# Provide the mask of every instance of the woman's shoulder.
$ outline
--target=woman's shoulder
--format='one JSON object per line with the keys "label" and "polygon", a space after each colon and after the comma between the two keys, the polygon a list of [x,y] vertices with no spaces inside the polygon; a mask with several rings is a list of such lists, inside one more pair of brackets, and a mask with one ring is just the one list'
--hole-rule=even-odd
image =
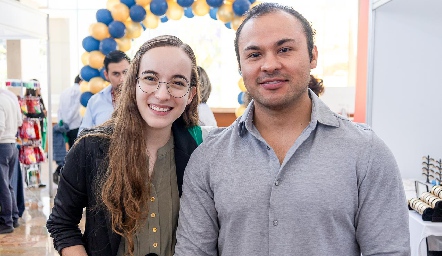
{"label": "woman's shoulder", "polygon": [[88,128],[81,131],[77,138],[77,142],[83,141],[86,145],[98,143],[109,143],[113,132],[113,126],[107,125],[103,125],[96,127],[92,128]]}

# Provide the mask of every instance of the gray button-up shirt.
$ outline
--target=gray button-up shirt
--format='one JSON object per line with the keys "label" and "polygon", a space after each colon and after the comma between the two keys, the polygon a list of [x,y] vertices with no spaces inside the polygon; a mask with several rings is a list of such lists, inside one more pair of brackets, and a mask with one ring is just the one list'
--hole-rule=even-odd
{"label": "gray button-up shirt", "polygon": [[177,256],[220,255],[272,255],[276,256],[295,255],[333,255],[346,256],[355,255],[410,255],[407,205],[399,171],[393,155],[383,142],[368,127],[356,124],[334,113],[310,90],[312,102],[311,121],[287,153],[282,165],[271,147],[267,144],[253,125],[253,101],[241,117],[228,128],[215,130],[194,152],[189,162],[185,173],[175,252]]}

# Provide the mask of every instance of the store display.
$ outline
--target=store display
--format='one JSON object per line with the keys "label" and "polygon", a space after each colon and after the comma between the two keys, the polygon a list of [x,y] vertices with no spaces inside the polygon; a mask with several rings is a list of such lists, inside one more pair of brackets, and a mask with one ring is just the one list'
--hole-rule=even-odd
{"label": "store display", "polygon": [[40,177],[41,169],[41,163],[46,160],[44,151],[42,147],[42,137],[40,123],[40,117],[42,112],[42,108],[40,104],[40,97],[38,96],[25,95],[25,89],[36,89],[40,87],[39,81],[23,81],[15,79],[7,79],[6,84],[7,88],[14,92],[18,97],[20,107],[23,117],[23,123],[18,132],[18,136],[17,140],[19,145],[19,161],[22,167],[21,170],[23,170],[26,183],[29,187],[39,187],[41,183]]}
{"label": "store display", "polygon": [[437,222],[442,222],[442,186],[438,185],[432,188],[430,192],[425,192],[421,194],[419,198],[413,198],[408,201],[408,206],[409,210],[414,210],[422,216],[422,220],[426,221]]}
{"label": "store display", "polygon": [[428,155],[421,158],[425,161],[422,162],[423,167],[422,168],[422,173],[426,178],[426,183],[430,183],[433,185],[437,185],[441,184],[442,178],[442,159],[436,160]]}

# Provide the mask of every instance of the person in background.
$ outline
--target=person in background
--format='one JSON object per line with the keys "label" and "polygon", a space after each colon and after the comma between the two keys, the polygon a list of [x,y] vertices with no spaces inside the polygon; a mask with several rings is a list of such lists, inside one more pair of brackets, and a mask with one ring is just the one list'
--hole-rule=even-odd
{"label": "person in background", "polygon": [[[145,42],[136,53],[123,86],[120,101],[111,119],[98,127],[84,130],[66,156],[66,162],[60,176],[60,180],[52,212],[47,222],[47,228],[53,238],[55,248],[63,256],[103,255],[104,256],[143,255],[173,256],[176,238],[175,233],[178,221],[179,201],[184,170],[190,155],[202,140],[203,133],[199,126],[197,109],[199,100],[198,74],[195,55],[189,46],[176,37],[167,35],[153,38]],[[86,221],[84,235],[78,227],[83,214],[83,207],[86,207]]]}
{"label": "person in background", "polygon": [[308,88],[312,90],[318,97],[324,93],[324,89],[323,80],[315,77],[316,76],[310,75],[310,80],[308,86]]}
{"label": "person in background", "polygon": [[212,89],[210,80],[206,72],[202,67],[198,66],[198,70],[200,86],[201,100],[200,104],[198,105],[199,125],[204,126],[212,126],[216,127],[217,126],[217,122],[213,113],[209,106],[207,104],[208,99],[210,95]]}
{"label": "person in background", "polygon": [[87,104],[86,112],[84,116],[79,129],[79,133],[86,128],[91,128],[99,125],[110,119],[113,112],[116,107],[120,93],[121,87],[123,83],[130,64],[130,59],[124,52],[117,50],[105,55],[104,64],[105,69],[104,74],[106,78],[110,83],[110,86],[108,86],[97,93],[90,98]]}
{"label": "person in background", "polygon": [[[39,101],[40,103],[39,105],[40,109],[39,113],[27,113],[26,116],[32,118],[39,118],[40,124],[40,130],[42,141],[42,146],[43,150],[46,150],[46,146],[47,122],[47,111],[41,94],[41,90],[40,86],[35,88],[27,88],[25,92],[25,97],[28,96],[39,97]],[[30,79],[38,83],[40,82],[36,79]]]}
{"label": "person in background", "polygon": [[308,21],[293,8],[275,3],[262,3],[249,10],[236,32],[235,49],[240,70],[247,90],[253,99],[241,117],[229,127],[212,131],[204,142],[193,153],[186,168],[177,234],[176,256],[252,255],[256,256],[281,255],[343,255],[347,256],[374,255],[405,256],[410,254],[410,242],[407,203],[400,173],[393,155],[385,144],[369,127],[355,123],[333,112],[309,89],[310,71],[317,66],[318,52],[314,42],[314,31]]}
{"label": "person in background", "polygon": [[[25,97],[28,96],[39,97],[39,105],[40,109],[39,113],[30,113],[24,114],[28,117],[33,118],[38,118],[39,120],[40,126],[41,142],[41,146],[44,151],[46,151],[47,138],[46,133],[47,135],[47,112],[41,93],[41,89],[40,87],[36,87],[34,88],[27,88],[25,92]],[[42,188],[46,187],[46,184],[41,183],[40,179],[38,187]],[[35,79],[30,79],[35,82],[39,83],[39,80]]]}
{"label": "person in background", "polygon": [[14,190],[11,184],[11,180],[14,174],[16,161],[18,157],[18,151],[16,145],[16,137],[18,129],[22,124],[22,120],[19,109],[17,109],[17,102],[4,92],[0,92],[0,234],[10,233],[14,231],[14,228],[18,227],[19,212],[17,206]]}
{"label": "person in background", "polygon": [[61,93],[60,97],[58,113],[59,125],[61,126],[65,123],[69,128],[66,134],[68,140],[69,148],[72,147],[77,136],[80,125],[82,119],[79,112],[80,106],[80,96],[81,94],[79,85],[82,81],[79,75],[77,75],[74,80],[74,84],[70,87],[66,89]]}
{"label": "person in background", "polygon": [[[11,185],[14,191],[16,203],[18,210],[18,216],[22,218],[25,208],[25,202],[24,195],[23,178],[18,156],[14,166],[14,173],[11,179]],[[16,107],[17,111],[17,119],[23,120],[21,109],[18,101],[21,97],[15,94],[7,89],[0,89],[0,93],[3,93],[10,97]],[[16,144],[17,147],[20,146]]]}

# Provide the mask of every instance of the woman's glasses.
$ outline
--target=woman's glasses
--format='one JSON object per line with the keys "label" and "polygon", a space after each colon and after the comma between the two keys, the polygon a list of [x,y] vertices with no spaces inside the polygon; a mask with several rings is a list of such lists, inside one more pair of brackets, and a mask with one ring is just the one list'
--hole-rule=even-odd
{"label": "woman's glasses", "polygon": [[177,98],[181,98],[185,96],[189,91],[190,87],[189,82],[185,78],[181,77],[176,77],[172,78],[169,82],[161,82],[156,75],[151,73],[146,73],[148,74],[144,74],[137,78],[139,87],[143,92],[148,94],[153,93],[159,89],[161,84],[166,84],[167,91],[172,97]]}

